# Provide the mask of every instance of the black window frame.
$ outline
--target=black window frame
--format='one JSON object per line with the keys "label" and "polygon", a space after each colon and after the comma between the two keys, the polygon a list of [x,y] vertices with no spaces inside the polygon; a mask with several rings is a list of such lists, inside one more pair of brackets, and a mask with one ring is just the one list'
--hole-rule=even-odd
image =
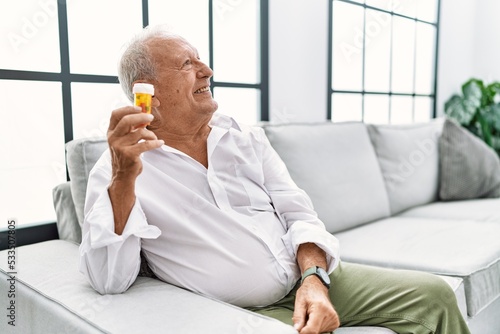
{"label": "black window frame", "polygon": [[[357,94],[361,95],[361,104],[362,120],[364,120],[365,112],[365,95],[384,95],[388,96],[390,101],[392,96],[407,96],[413,98],[412,116],[414,119],[415,111],[415,97],[428,97],[433,99],[432,114],[432,118],[437,117],[437,83],[438,65],[439,43],[439,30],[440,18],[441,0],[437,0],[437,10],[435,23],[411,17],[391,11],[368,5],[363,0],[363,3],[347,0],[328,0],[328,55],[327,94],[327,109],[326,116],[327,120],[332,120],[332,102],[334,93]],[[353,5],[363,7],[364,11],[363,30],[363,35],[366,35],[366,9],[378,11],[391,15],[391,23],[394,16],[400,17],[414,21],[432,25],[436,28],[435,50],[434,61],[434,68],[433,93],[429,94],[421,94],[415,93],[415,86],[412,93],[403,93],[393,92],[391,86],[389,92],[384,92],[368,91],[364,90],[365,66],[365,38],[363,38],[362,63],[362,90],[338,90],[332,88],[333,72],[333,5],[334,1],[347,3]],[[391,103],[389,103],[389,121],[391,116]],[[414,71],[415,69],[416,56],[414,57]],[[389,68],[392,72],[392,61]],[[392,47],[392,31],[391,33],[391,49]]]}

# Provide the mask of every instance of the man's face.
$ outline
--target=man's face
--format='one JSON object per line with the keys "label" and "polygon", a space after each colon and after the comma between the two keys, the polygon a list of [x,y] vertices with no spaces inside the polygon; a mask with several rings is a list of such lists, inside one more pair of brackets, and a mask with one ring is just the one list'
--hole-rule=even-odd
{"label": "man's face", "polygon": [[149,42],[149,49],[157,70],[157,82],[154,83],[155,89],[156,106],[161,118],[168,122],[168,120],[177,117],[187,118],[211,115],[217,110],[218,104],[213,98],[209,87],[210,83],[209,80],[213,74],[212,70],[200,60],[197,50],[185,40],[179,37],[173,37],[169,38],[158,38],[154,39]]}

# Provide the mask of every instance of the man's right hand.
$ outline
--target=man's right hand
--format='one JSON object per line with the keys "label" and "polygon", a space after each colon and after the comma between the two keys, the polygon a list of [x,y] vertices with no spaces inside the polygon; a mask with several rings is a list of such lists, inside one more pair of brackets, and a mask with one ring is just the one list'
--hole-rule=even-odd
{"label": "man's right hand", "polygon": [[115,233],[120,234],[122,233],[135,202],[135,180],[142,170],[142,162],[140,158],[141,154],[147,151],[160,147],[164,144],[163,140],[158,140],[156,135],[151,131],[145,128],[145,124],[150,123],[153,119],[153,115],[142,113],[139,107],[128,106],[114,110],[112,113],[108,130],[107,135],[112,164],[112,179],[108,191],[113,208],[115,227]]}

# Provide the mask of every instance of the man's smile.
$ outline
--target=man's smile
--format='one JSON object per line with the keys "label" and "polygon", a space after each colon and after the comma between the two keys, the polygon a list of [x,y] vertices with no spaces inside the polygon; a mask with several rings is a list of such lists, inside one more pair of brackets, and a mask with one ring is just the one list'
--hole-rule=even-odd
{"label": "man's smile", "polygon": [[196,94],[204,93],[205,92],[210,91],[210,87],[208,86],[204,86],[206,87],[203,87],[199,89],[194,92]]}

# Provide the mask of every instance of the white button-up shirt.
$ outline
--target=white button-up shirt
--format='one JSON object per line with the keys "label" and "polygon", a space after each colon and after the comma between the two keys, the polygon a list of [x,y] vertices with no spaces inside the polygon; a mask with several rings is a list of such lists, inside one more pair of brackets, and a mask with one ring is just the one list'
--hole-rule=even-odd
{"label": "white button-up shirt", "polygon": [[115,234],[112,206],[107,191],[111,178],[111,160],[109,151],[105,152],[91,172],[88,185],[82,243],[80,247],[80,270],[100,293],[122,293],[133,283],[139,271],[141,248],[153,272],[163,281],[239,306],[264,306],[280,300],[294,287],[301,275],[295,256],[300,244],[313,242],[327,253],[328,272],[332,272],[339,261],[337,239],[327,232],[315,212],[308,196],[292,181],[284,164],[272,147],[261,128],[240,126],[231,117],[215,114],[210,123],[211,131],[207,139],[208,168],[182,152],[165,145],[142,155],[143,170],[136,180],[136,200],[122,235]]}

